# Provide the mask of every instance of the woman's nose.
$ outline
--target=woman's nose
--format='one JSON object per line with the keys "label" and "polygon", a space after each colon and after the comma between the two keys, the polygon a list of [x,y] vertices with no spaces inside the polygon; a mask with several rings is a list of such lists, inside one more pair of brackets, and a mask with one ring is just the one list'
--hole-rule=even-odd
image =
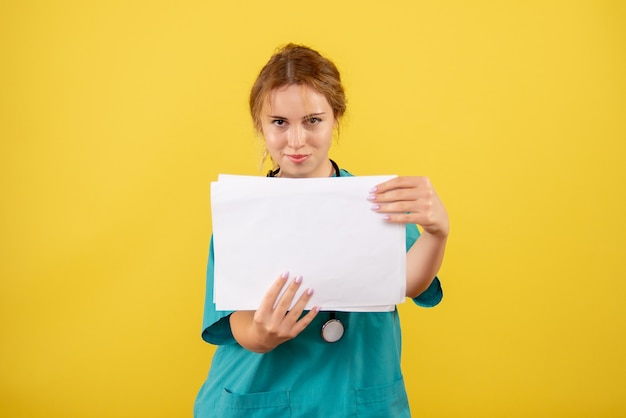
{"label": "woman's nose", "polygon": [[306,141],[306,133],[302,126],[294,126],[289,132],[288,141],[288,145],[293,148],[299,148],[305,145]]}

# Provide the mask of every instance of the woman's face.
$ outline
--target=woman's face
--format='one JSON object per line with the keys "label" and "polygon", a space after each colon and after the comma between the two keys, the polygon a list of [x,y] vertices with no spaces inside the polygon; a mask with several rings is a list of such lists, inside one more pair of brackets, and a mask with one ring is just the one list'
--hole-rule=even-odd
{"label": "woman's face", "polygon": [[324,96],[315,90],[303,85],[288,85],[271,91],[261,113],[261,127],[268,151],[273,159],[280,167],[280,176],[297,178],[312,177],[328,177],[332,171],[332,166],[329,160],[328,154],[332,141],[333,130],[336,124],[332,108]]}

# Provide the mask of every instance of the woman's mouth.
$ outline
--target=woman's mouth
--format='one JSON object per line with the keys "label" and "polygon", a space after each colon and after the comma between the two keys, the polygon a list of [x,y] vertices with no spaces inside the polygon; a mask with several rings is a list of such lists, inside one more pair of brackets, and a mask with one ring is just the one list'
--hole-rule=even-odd
{"label": "woman's mouth", "polygon": [[292,162],[296,164],[300,164],[304,162],[308,157],[308,155],[298,154],[295,154],[291,155],[286,155],[288,159]]}

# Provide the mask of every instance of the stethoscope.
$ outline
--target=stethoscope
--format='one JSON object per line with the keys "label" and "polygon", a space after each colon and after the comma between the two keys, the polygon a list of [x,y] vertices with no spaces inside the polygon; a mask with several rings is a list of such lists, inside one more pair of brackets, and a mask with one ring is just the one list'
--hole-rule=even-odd
{"label": "stethoscope", "polygon": [[[336,311],[329,311],[329,319],[321,326],[321,335],[323,340],[329,343],[333,343],[339,341],[342,337],[345,331],[344,325],[340,320],[336,318]],[[338,165],[331,159],[330,160],[336,177],[340,177],[341,175]],[[276,177],[280,170],[279,166],[276,170],[268,170],[267,177]]]}

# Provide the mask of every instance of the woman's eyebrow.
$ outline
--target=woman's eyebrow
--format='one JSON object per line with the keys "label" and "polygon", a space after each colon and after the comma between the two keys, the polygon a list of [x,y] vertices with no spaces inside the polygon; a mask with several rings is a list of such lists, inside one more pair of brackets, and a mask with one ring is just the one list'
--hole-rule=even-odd
{"label": "woman's eyebrow", "polygon": [[[306,120],[311,118],[314,117],[321,116],[325,115],[325,112],[317,112],[319,113],[314,113],[308,114],[302,117],[302,120]],[[266,115],[267,118],[276,119],[283,119],[288,120],[288,118],[283,116],[277,115],[271,115],[270,114]]]}
{"label": "woman's eyebrow", "polygon": [[302,118],[304,120],[311,119],[313,117],[322,116],[326,113],[324,112],[321,112],[317,113],[312,113],[307,115]]}

